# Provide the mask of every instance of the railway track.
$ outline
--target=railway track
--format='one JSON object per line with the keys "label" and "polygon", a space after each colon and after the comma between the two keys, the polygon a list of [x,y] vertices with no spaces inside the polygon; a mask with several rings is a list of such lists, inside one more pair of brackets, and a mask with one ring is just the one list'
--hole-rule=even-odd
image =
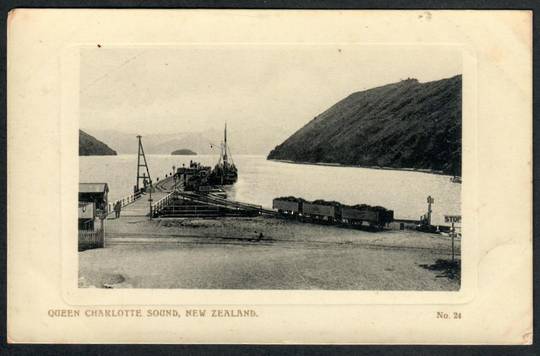
{"label": "railway track", "polygon": [[175,182],[172,176],[165,178],[154,184],[154,188],[159,191],[164,192],[172,192],[174,188],[174,184]]}

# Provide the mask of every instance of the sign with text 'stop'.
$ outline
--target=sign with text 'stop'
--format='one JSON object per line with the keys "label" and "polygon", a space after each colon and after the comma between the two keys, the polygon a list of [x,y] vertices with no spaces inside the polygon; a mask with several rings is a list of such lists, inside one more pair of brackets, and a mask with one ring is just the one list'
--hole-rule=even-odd
{"label": "sign with text 'stop'", "polygon": [[461,223],[461,215],[445,215],[444,218],[446,223]]}

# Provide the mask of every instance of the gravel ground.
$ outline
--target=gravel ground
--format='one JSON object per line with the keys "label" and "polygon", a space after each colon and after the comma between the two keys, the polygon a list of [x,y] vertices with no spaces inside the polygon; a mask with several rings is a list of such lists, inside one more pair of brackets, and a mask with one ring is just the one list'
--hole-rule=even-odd
{"label": "gravel ground", "polygon": [[[106,248],[79,252],[79,287],[144,288],[264,289],[388,290],[459,290],[459,278],[450,278],[440,270],[425,268],[436,265],[437,260],[449,260],[451,255],[451,240],[445,236],[408,231],[385,231],[376,233],[335,227],[300,223],[293,221],[258,217],[254,218],[242,218],[150,221],[140,220],[117,226],[107,221]],[[256,241],[262,231],[263,241]],[[456,241],[458,257],[460,242]]]}

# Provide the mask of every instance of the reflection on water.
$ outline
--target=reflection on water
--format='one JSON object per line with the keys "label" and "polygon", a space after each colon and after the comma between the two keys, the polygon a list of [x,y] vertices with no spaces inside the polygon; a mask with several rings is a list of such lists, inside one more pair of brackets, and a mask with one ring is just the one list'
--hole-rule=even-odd
{"label": "reflection on water", "polygon": [[[434,199],[432,224],[444,224],[444,215],[460,215],[461,184],[451,183],[448,176],[443,176],[417,172],[384,170],[361,168],[308,165],[267,161],[264,156],[244,155],[235,155],[234,160],[239,172],[238,182],[227,190],[232,199],[270,207],[274,197],[291,195],[311,200],[317,199],[334,200],[349,204],[363,203],[383,206],[394,211],[395,218],[417,219],[427,211],[426,197],[430,194]],[[80,182],[107,182],[110,188],[109,199],[114,200],[131,193],[136,182],[137,155],[120,155],[118,156],[96,156],[80,157]],[[218,155],[181,156],[159,155],[146,155],[153,181],[158,177],[161,179],[172,172],[172,166],[179,167],[193,159],[205,165],[213,166],[218,160]]]}

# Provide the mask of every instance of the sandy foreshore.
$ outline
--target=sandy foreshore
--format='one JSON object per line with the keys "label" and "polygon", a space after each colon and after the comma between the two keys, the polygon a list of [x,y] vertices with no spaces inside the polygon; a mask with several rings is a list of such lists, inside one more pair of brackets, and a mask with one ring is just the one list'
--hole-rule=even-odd
{"label": "sandy foreshore", "polygon": [[341,167],[346,168],[361,168],[370,169],[385,170],[406,171],[422,173],[441,175],[445,176],[452,177],[453,175],[447,173],[439,170],[423,169],[419,168],[409,168],[405,167],[401,168],[397,167],[375,166],[359,165],[346,164],[326,162],[315,162],[297,161],[277,159],[268,159],[269,161],[273,161],[282,163],[297,164],[311,165],[320,166]]}
{"label": "sandy foreshore", "polygon": [[[392,231],[372,232],[329,226],[302,223],[295,221],[271,218],[249,218],[191,219],[164,219],[150,221],[144,218],[133,219],[127,224],[107,219],[105,248],[79,252],[79,287],[146,288],[290,289],[370,290],[459,290],[459,278],[452,278],[443,270],[436,268],[437,260],[449,260],[451,256],[451,241],[448,237],[411,231]],[[456,255],[459,260],[460,242],[456,241]]]}

